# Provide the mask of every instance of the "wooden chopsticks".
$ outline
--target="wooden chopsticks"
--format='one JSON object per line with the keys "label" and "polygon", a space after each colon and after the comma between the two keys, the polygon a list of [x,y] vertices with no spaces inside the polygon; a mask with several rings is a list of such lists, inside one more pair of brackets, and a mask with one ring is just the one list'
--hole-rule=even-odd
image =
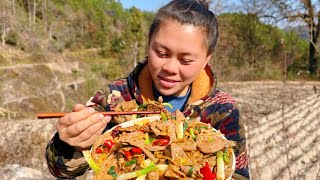
{"label": "wooden chopsticks", "polygon": [[[95,112],[105,115],[125,115],[142,114],[160,114],[161,112],[142,111],[118,111],[110,111],[108,112]],[[46,112],[42,113],[38,113],[37,116],[38,119],[55,118],[59,118],[64,116],[69,112]]]}

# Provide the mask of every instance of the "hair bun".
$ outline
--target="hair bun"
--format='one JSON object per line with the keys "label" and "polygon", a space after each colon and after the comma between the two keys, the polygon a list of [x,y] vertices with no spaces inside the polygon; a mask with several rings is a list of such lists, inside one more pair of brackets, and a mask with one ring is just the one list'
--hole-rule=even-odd
{"label": "hair bun", "polygon": [[197,2],[201,4],[207,9],[209,9],[210,0],[196,0]]}

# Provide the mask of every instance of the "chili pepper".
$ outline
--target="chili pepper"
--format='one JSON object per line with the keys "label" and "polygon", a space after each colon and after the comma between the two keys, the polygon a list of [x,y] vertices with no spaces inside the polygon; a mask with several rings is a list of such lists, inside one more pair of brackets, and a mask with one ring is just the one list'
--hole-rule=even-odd
{"label": "chili pepper", "polygon": [[99,146],[99,147],[96,148],[96,153],[99,154],[104,152],[103,148]]}
{"label": "chili pepper", "polygon": [[216,179],[216,174],[213,172],[211,170],[209,166],[208,162],[205,163],[206,165],[200,169],[200,172],[203,176],[203,180],[212,180]]}
{"label": "chili pepper", "polygon": [[115,144],[113,141],[109,140],[105,140],[104,143],[104,144],[107,148],[111,149]]}
{"label": "chili pepper", "polygon": [[153,142],[153,145],[157,145],[164,146],[168,144],[169,142],[169,140],[164,138],[160,138],[162,139],[158,139]]}
{"label": "chili pepper", "polygon": [[133,154],[142,154],[142,149],[141,149],[137,147],[133,147],[131,150]]}
{"label": "chili pepper", "polygon": [[123,151],[125,156],[128,160],[131,160],[132,158],[132,153],[129,151]]}

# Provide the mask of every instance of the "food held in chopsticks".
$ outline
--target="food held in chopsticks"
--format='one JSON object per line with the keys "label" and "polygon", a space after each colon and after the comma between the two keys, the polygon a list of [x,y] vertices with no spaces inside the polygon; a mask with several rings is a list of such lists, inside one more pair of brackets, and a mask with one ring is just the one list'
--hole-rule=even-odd
{"label": "food held in chopsticks", "polygon": [[92,147],[91,151],[84,151],[83,153],[90,166],[95,172],[94,179],[155,179],[218,179],[218,180],[230,178],[234,170],[235,160],[234,153],[232,147],[235,143],[226,139],[220,132],[213,129],[210,125],[200,122],[196,119],[189,119],[184,117],[182,113],[176,112],[176,116],[160,116],[146,117],[126,122],[115,127],[99,137]]}
{"label": "food held in chopsticks", "polygon": [[[115,107],[114,111],[118,112],[133,111],[139,111],[158,112],[156,113],[161,112],[161,116],[166,117],[170,117],[170,113],[165,109],[165,106],[168,106],[172,108],[172,107],[170,104],[161,102],[163,101],[162,100],[161,96],[158,100],[159,101],[155,101],[149,100],[143,104],[139,105],[137,104],[135,100],[129,101],[125,101],[120,103]],[[133,114],[131,115],[122,115],[114,116],[114,119],[111,121],[115,121],[115,123],[119,124],[134,119],[147,116],[144,114]]]}

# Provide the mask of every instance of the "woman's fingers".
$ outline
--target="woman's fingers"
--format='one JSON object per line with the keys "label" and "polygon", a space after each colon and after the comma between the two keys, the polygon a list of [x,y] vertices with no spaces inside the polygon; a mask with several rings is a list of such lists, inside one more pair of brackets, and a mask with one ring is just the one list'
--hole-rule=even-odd
{"label": "woman's fingers", "polygon": [[[88,127],[90,129],[90,127],[96,125],[96,124],[99,125],[99,123],[104,125],[109,122],[107,118],[105,119],[107,120],[102,120],[105,118],[104,115],[96,113],[97,114],[92,115],[86,119],[80,121],[64,129],[65,133],[68,134],[69,137],[76,137],[82,134],[83,132],[88,130]],[[96,130],[92,133],[90,134],[94,134],[96,131]]]}
{"label": "woman's fingers", "polygon": [[97,139],[102,133],[105,128],[105,126],[101,128],[95,133],[95,134],[85,141],[84,141],[79,144],[79,149],[80,147],[83,151],[83,149],[87,149],[91,147]]}
{"label": "woman's fingers", "polygon": [[69,126],[74,124],[82,120],[87,118],[95,113],[95,109],[91,107],[87,107],[89,108],[85,108],[77,112],[73,112],[69,113],[63,117],[58,120],[58,124],[61,126]]}
{"label": "woman's fingers", "polygon": [[73,112],[77,112],[82,110],[86,108],[86,106],[82,104],[77,104],[73,106]]}
{"label": "woman's fingers", "polygon": [[107,124],[110,120],[105,120],[104,118],[104,120],[92,125],[88,128],[83,131],[79,136],[74,137],[70,139],[70,145],[78,147],[84,149],[91,146],[97,138],[100,134],[101,135]]}

